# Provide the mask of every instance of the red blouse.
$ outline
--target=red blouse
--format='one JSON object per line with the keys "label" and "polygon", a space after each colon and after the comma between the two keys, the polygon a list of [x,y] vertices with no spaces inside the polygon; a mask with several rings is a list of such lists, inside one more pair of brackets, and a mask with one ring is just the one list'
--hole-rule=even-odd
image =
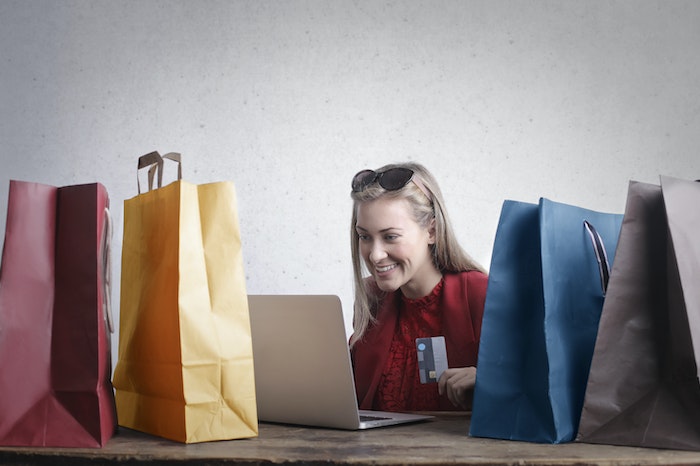
{"label": "red blouse", "polygon": [[376,323],[367,330],[362,340],[356,342],[351,351],[358,401],[361,409],[378,409],[390,411],[418,411],[457,410],[445,396],[439,396],[436,383],[420,384],[415,347],[415,338],[445,335],[449,367],[476,366],[488,276],[478,271],[445,274],[442,280],[428,296],[415,300],[406,299],[399,290],[389,294],[381,301],[376,317]]}
{"label": "red blouse", "polygon": [[390,350],[378,388],[378,395],[375,401],[374,409],[386,411],[433,411],[439,409],[439,396],[435,384],[422,384],[419,377],[414,376],[418,371],[416,338],[438,336],[441,330],[441,321],[438,306],[438,300],[443,288],[444,280],[441,280],[429,295],[415,300],[408,299],[402,295],[400,300],[398,318],[391,344]]}

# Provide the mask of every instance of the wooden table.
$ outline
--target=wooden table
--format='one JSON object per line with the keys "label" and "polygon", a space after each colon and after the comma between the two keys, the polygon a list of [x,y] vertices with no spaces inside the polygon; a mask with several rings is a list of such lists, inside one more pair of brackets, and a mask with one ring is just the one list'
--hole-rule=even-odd
{"label": "wooden table", "polygon": [[103,449],[0,448],[0,464],[25,465],[131,465],[143,463],[157,464],[240,465],[370,465],[648,465],[683,465],[700,464],[700,452],[692,452],[572,443],[553,445],[467,437],[470,416],[439,413],[435,420],[414,424],[352,432],[261,423],[258,438],[240,440],[211,442],[185,445],[122,428]]}

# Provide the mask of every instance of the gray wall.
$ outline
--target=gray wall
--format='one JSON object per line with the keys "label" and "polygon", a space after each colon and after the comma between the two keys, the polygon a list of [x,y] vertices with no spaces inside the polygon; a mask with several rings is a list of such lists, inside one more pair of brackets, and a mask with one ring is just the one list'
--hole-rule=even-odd
{"label": "gray wall", "polygon": [[[252,293],[329,293],[341,295],[349,323],[352,295],[349,252],[350,178],[360,169],[403,160],[418,160],[430,168],[440,181],[459,236],[466,249],[488,268],[501,203],[506,198],[535,202],[541,196],[598,210],[623,212],[628,180],[658,182],[658,174],[700,179],[700,91],[700,2],[692,1],[258,1],[51,1],[0,0],[0,235],[4,235],[8,179],[20,179],[62,185],[101,181],[110,193],[115,221],[115,282],[119,281],[123,200],[136,195],[136,157],[153,150],[182,152],[185,179],[198,183],[232,179],[237,187],[248,291]],[[118,290],[112,296],[118,310]]]}

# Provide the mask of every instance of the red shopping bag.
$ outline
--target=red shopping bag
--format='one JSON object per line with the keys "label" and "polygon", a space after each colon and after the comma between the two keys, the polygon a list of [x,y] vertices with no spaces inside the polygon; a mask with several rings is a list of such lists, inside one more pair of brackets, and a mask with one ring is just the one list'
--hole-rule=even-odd
{"label": "red shopping bag", "polygon": [[117,425],[111,381],[109,291],[109,231],[108,196],[104,186],[97,184],[78,185],[58,188],[35,183],[10,181],[5,240],[0,275],[0,445],[72,447],[101,447],[113,434]]}

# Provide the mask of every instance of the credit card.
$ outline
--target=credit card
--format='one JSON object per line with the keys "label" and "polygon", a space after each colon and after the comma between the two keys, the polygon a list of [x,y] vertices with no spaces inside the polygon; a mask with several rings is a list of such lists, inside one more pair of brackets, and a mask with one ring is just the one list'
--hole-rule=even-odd
{"label": "credit card", "polygon": [[416,344],[420,382],[424,384],[437,382],[444,371],[448,368],[448,364],[444,336],[436,336],[438,337],[420,338],[416,338]]}

